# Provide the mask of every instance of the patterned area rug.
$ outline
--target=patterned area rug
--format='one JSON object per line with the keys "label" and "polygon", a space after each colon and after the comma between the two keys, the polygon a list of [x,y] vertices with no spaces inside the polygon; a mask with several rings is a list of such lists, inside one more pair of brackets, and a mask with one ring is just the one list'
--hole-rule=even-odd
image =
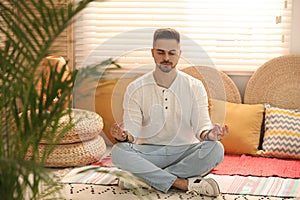
{"label": "patterned area rug", "polygon": [[[225,194],[250,195],[266,196],[281,197],[291,197],[300,198],[300,179],[296,179],[276,177],[273,176],[269,177],[243,176],[236,175],[232,176],[226,175],[210,174],[207,176],[214,178],[219,184],[222,193]],[[117,185],[119,176],[123,176],[124,172],[114,167],[109,156],[103,159],[99,162],[93,165],[74,169],[70,171],[67,175],[63,177],[61,183],[78,184],[110,185]],[[241,160],[248,160],[253,158],[247,158],[243,157],[239,158],[229,157],[231,158],[223,163],[223,168],[218,168],[213,172],[220,172],[220,174],[225,171],[225,172],[229,173],[228,169],[222,170],[226,166],[227,161],[234,159],[237,161]],[[240,164],[239,170],[245,170],[243,166],[247,165]],[[134,176],[130,176],[126,178],[132,179],[137,182],[137,180]],[[279,162],[274,160],[273,160],[269,162],[273,162]],[[255,174],[260,171],[255,170]],[[291,168],[295,169],[295,165]],[[276,170],[271,173],[276,173]],[[252,173],[250,168],[249,172]]]}
{"label": "patterned area rug", "polygon": [[234,175],[236,176],[221,175],[209,174],[208,177],[214,178],[219,184],[222,193],[231,194],[237,194],[265,196],[288,197],[300,197],[300,179],[295,179],[275,177],[268,177],[240,176]]}
{"label": "patterned area rug", "polygon": [[115,167],[102,167],[88,166],[86,167],[76,168],[72,170],[66,175],[62,178],[61,182],[64,183],[87,184],[108,185],[117,185],[118,183],[118,178],[117,174],[122,171]]}
{"label": "patterned area rug", "polygon": [[[292,179],[276,177],[264,177],[242,176],[236,176],[220,175],[210,174],[206,177],[211,177],[215,179],[219,184],[221,192],[225,194],[231,194],[254,195],[265,196],[288,197],[300,197],[300,179]],[[123,174],[127,175],[127,178],[133,180],[133,182],[139,181],[133,176],[131,176],[114,167],[101,167],[89,166],[87,167],[77,168],[73,170],[64,177],[61,182],[63,183],[80,184],[110,185],[117,185],[119,176],[124,176]]]}
{"label": "patterned area rug", "polygon": [[65,184],[64,192],[62,190],[63,198],[66,200],[83,200],[87,199],[92,200],[97,200],[101,199],[106,200],[162,200],[166,199],[171,200],[276,200],[291,199],[300,200],[300,198],[284,198],[261,196],[237,195],[223,194],[216,198],[209,197],[190,194],[187,194],[178,190],[172,189],[166,194],[156,191],[152,191],[144,190],[139,193],[135,191],[126,190],[122,190],[116,186],[87,185],[83,184]]}

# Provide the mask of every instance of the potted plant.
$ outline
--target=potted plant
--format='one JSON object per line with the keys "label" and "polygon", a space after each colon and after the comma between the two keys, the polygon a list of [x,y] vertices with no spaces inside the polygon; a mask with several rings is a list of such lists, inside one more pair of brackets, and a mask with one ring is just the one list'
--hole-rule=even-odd
{"label": "potted plant", "polygon": [[[48,55],[50,48],[58,36],[74,21],[74,17],[93,0],[80,0],[78,5],[66,0],[64,6],[56,0],[5,0],[0,2],[0,55],[0,128],[1,132],[0,145],[0,193],[1,199],[40,199],[54,192],[59,185],[42,165],[54,148],[46,149],[40,153],[38,146],[41,140],[45,139],[54,144],[59,141],[62,135],[72,126],[71,122],[57,135],[59,120],[62,116],[70,114],[72,89],[78,70],[68,71],[65,63],[59,70],[58,63],[54,64],[49,63],[39,72],[39,67],[44,58]],[[25,159],[29,151],[31,155],[29,159]],[[39,89],[35,86],[40,84]]]}

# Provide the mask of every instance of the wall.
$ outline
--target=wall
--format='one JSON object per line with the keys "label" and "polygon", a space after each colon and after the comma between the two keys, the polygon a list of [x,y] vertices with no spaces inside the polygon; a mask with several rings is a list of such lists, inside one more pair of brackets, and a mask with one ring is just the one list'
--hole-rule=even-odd
{"label": "wall", "polygon": [[293,13],[292,19],[292,24],[291,41],[291,49],[290,53],[293,54],[300,54],[300,0],[293,0],[293,9],[292,13]]}
{"label": "wall", "polygon": [[243,75],[242,74],[238,75],[232,75],[228,74],[230,78],[234,81],[240,92],[242,100],[243,102],[243,98],[245,90],[245,89],[250,78],[253,73],[249,74],[250,73]]}

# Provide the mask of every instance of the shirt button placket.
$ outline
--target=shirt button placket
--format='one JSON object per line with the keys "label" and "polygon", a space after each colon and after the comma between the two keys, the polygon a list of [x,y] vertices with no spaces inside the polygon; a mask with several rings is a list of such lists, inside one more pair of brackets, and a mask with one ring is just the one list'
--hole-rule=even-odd
{"label": "shirt button placket", "polygon": [[164,108],[165,112],[167,112],[169,108],[168,97],[168,91],[166,90],[164,90],[163,96],[164,100],[163,98],[164,104]]}

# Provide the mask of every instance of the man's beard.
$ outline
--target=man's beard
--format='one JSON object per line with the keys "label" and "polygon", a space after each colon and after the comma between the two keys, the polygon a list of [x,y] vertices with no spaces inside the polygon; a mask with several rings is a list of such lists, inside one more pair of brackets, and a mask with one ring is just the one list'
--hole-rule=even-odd
{"label": "man's beard", "polygon": [[[173,67],[174,69],[176,65],[172,65],[174,64],[170,62],[163,62],[156,65],[158,66],[158,67],[162,72],[167,73],[168,73],[173,70]],[[168,67],[170,66],[163,66],[166,64],[170,64],[171,68]]]}

